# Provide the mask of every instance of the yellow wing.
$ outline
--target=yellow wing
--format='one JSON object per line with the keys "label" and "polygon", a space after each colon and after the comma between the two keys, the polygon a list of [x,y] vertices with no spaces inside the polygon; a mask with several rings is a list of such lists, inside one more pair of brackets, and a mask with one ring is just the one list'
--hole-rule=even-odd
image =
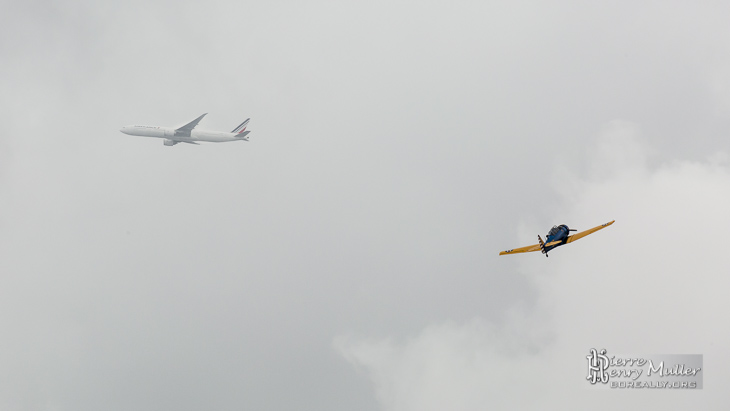
{"label": "yellow wing", "polygon": [[503,255],[520,253],[538,251],[541,249],[539,244],[535,244],[535,245],[528,246],[509,250],[500,252],[499,255]]}
{"label": "yellow wing", "polygon": [[568,237],[566,241],[566,244],[577,240],[595,232],[608,226],[609,226],[615,222],[615,220],[612,221],[582,232],[577,233]]}

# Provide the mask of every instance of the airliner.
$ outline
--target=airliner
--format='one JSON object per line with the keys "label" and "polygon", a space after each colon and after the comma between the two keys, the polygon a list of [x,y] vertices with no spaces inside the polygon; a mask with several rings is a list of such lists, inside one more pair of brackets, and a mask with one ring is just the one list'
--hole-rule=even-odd
{"label": "airliner", "polygon": [[213,142],[248,141],[247,135],[251,132],[245,130],[250,119],[247,119],[229,133],[223,132],[199,130],[194,130],[200,120],[208,114],[206,112],[194,120],[182,126],[176,128],[138,125],[125,126],[120,129],[121,132],[130,135],[149,137],[164,138],[164,146],[173,146],[179,143],[198,144],[199,141],[208,142]]}

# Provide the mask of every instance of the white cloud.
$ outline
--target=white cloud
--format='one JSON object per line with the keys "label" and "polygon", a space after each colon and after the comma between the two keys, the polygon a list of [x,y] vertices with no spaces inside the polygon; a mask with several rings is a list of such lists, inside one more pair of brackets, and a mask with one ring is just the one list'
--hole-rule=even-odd
{"label": "white cloud", "polygon": [[[606,410],[625,405],[679,408],[683,405],[709,409],[724,409],[722,388],[730,379],[721,372],[730,362],[725,350],[730,343],[730,333],[726,327],[730,306],[724,295],[730,286],[730,261],[726,257],[726,228],[730,226],[730,167],[722,160],[727,155],[717,152],[704,162],[680,162],[649,168],[646,149],[635,126],[615,121],[600,134],[585,176],[572,175],[566,184],[578,191],[566,196],[559,222],[582,230],[616,218],[615,225],[579,242],[552,252],[549,259],[533,254],[512,257],[537,288],[540,302],[530,311],[513,310],[502,326],[477,320],[461,323],[433,324],[406,341],[335,339],[335,346],[344,357],[369,376],[384,410],[570,409],[580,406]],[[593,392],[585,381],[585,356],[592,347],[605,348],[614,353],[653,354],[705,354],[705,389],[698,393],[657,392]]]}

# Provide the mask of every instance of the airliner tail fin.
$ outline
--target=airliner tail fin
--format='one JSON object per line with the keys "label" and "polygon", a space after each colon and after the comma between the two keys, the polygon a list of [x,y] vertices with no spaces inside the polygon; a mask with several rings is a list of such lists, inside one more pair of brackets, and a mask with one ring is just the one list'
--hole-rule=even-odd
{"label": "airliner tail fin", "polygon": [[244,132],[250,119],[251,118],[248,118],[238,126],[231,131],[231,133],[235,133],[239,134]]}

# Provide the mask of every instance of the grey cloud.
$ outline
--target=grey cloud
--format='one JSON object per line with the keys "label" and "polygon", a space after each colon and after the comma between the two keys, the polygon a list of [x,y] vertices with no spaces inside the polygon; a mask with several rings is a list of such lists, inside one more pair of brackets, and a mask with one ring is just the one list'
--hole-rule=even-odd
{"label": "grey cloud", "polygon": [[[434,324],[405,340],[361,340],[341,337],[335,340],[335,348],[372,380],[383,410],[438,409],[449,406],[455,409],[567,409],[595,400],[585,381],[585,354],[591,347],[607,348],[611,353],[677,353],[704,354],[706,375],[721,386],[728,378],[711,370],[728,362],[725,351],[730,335],[723,326],[730,308],[722,294],[729,283],[722,228],[729,224],[726,211],[730,200],[728,164],[687,161],[662,165],[654,170],[648,169],[642,157],[640,136],[616,126],[600,136],[598,152],[594,159],[614,169],[610,176],[590,177],[572,176],[586,184],[566,202],[564,218],[574,222],[588,221],[598,215],[617,219],[612,228],[553,252],[548,262],[539,255],[526,255],[517,263],[538,289],[539,302],[534,310],[515,310],[503,326],[480,320]],[[635,406],[653,407],[700,406],[706,409],[723,409],[723,393],[708,389],[696,395],[679,397],[670,393],[654,392],[610,393],[591,406],[597,409],[613,409],[629,401]]]}
{"label": "grey cloud", "polygon": [[[160,2],[9,2],[0,34],[3,126],[0,130],[0,259],[2,265],[0,362],[4,371],[0,400],[3,409],[157,409],[161,408],[372,409],[378,406],[370,385],[330,346],[333,336],[405,339],[435,324],[461,324],[474,318],[497,327],[510,327],[512,306],[531,313],[540,303],[543,290],[522,273],[533,269],[495,255],[575,212],[565,208],[562,190],[598,184],[560,178],[555,168],[568,176],[606,172],[586,159],[593,137],[615,118],[626,119],[656,152],[647,157],[647,172],[674,161],[699,162],[726,149],[727,118],[723,82],[727,10],[693,5],[593,5],[454,2],[343,4],[327,2],[208,3]],[[180,124],[206,112],[205,128],[228,130],[250,116],[250,143],[173,148],[117,132],[125,123]],[[617,211],[590,209],[578,224],[592,224],[598,216]]]}

